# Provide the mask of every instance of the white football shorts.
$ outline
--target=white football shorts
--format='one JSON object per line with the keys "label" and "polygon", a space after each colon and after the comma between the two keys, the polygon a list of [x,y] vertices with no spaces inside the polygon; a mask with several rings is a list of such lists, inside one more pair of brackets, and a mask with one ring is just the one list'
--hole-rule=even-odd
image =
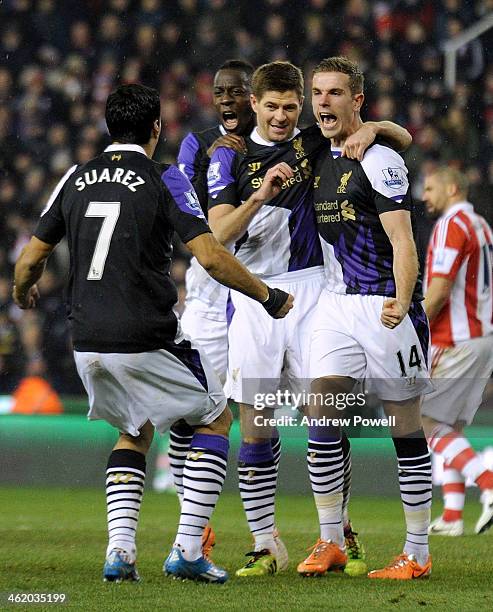
{"label": "white football shorts", "polygon": [[182,330],[185,334],[193,343],[201,348],[207,357],[223,385],[225,381],[227,372],[228,344],[228,323],[225,310],[222,320],[218,318],[216,313],[211,317],[205,308],[203,302],[193,299],[188,301],[180,321]]}
{"label": "white football shorts", "polygon": [[290,293],[294,296],[294,306],[285,318],[277,320],[272,318],[259,303],[235,291],[230,292],[235,310],[229,329],[228,373],[225,388],[226,396],[242,403],[253,405],[258,394],[275,393],[281,386],[294,393],[299,393],[305,390],[308,371],[309,332],[311,319],[321,291],[325,283],[323,268],[318,266],[310,269],[262,278],[268,285]]}
{"label": "white football shorts", "polygon": [[422,408],[422,414],[438,421],[452,426],[459,421],[470,425],[481,403],[484,390],[493,370],[493,334],[458,343],[456,346],[444,348],[432,346],[431,374],[435,389],[432,393],[425,397]]}
{"label": "white football shorts", "polygon": [[220,416],[227,404],[221,384],[210,363],[197,346],[191,346],[189,340],[171,341],[163,349],[138,353],[114,353],[74,352],[76,366],[89,397],[89,419],[104,419],[123,433],[137,436],[141,427],[149,420],[161,434],[166,431],[177,421],[183,419],[190,425],[207,425]]}
{"label": "white football shorts", "polygon": [[341,376],[354,378],[359,381],[366,379],[365,385],[368,390],[377,394],[381,400],[402,401],[430,392],[433,388],[429,380],[428,359],[429,330],[427,318],[420,303],[413,303],[408,314],[398,326],[392,330],[384,327],[380,320],[381,310],[386,297],[376,295],[340,294],[324,289],[320,297],[312,322],[309,375],[311,380],[328,376]]}
{"label": "white football shorts", "polygon": [[186,273],[185,279],[186,289],[186,297],[185,304],[186,308],[195,301],[198,309],[208,313],[210,319],[224,320],[229,292],[229,288],[219,283],[212,278],[198,262],[196,258],[192,258],[190,265]]}

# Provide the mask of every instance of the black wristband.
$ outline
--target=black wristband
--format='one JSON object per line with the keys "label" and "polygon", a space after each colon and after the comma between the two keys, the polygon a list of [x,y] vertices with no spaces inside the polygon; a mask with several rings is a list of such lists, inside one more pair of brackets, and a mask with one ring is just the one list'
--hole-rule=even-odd
{"label": "black wristband", "polygon": [[271,316],[274,316],[279,310],[286,302],[289,296],[289,294],[277,288],[272,288],[268,287],[269,294],[267,300],[261,304]]}

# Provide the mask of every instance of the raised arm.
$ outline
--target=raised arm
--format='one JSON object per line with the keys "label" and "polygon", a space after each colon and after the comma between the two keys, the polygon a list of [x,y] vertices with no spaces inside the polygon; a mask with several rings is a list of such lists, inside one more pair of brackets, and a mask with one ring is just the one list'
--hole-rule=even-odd
{"label": "raised arm", "polygon": [[397,151],[405,151],[411,144],[412,138],[409,132],[404,128],[392,122],[388,121],[374,122],[370,121],[362,124],[358,131],[357,131],[346,139],[341,155],[353,159],[361,161],[367,148],[373,143],[377,136],[381,136],[384,139]]}
{"label": "raised arm", "polygon": [[165,210],[171,224],[204,269],[217,281],[231,288],[239,291],[261,303],[270,315],[276,318],[283,318],[292,307],[293,297],[279,289],[272,289],[251,273],[228,251],[221,245],[211,233],[196,199],[197,197],[188,179],[174,166],[170,166],[161,176],[161,180],[166,187],[164,202]]}
{"label": "raised arm", "polygon": [[281,162],[267,171],[260,187],[243,203],[236,207],[231,204],[222,203],[209,208],[209,225],[218,241],[222,244],[228,246],[237,241],[246,231],[252,219],[263,204],[279,194],[285,181],[293,176],[293,171],[287,163]]}

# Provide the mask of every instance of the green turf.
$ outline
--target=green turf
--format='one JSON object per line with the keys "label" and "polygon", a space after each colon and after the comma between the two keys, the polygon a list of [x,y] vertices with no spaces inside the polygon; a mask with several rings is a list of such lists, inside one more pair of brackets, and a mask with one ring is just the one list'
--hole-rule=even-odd
{"label": "green turf", "polygon": [[[265,610],[418,610],[493,610],[493,532],[480,536],[468,535],[461,538],[436,538],[432,539],[433,576],[427,580],[394,583],[368,580],[364,577],[353,578],[340,574],[314,579],[297,577],[295,564],[304,558],[306,549],[317,537],[316,517],[310,497],[278,497],[278,523],[291,557],[290,569],[284,574],[260,579],[232,579],[222,586],[173,581],[161,574],[162,562],[172,542],[178,514],[176,497],[147,492],[142,508],[138,541],[141,584],[110,584],[101,582],[101,572],[106,544],[104,495],[102,491],[78,489],[56,489],[0,488],[1,527],[0,532],[0,592],[3,598],[0,609],[6,609],[5,593],[14,591],[33,592],[65,592],[70,602],[62,606],[9,606],[10,609],[36,610],[73,609],[88,611],[145,611],[166,610],[239,610],[261,612]],[[400,551],[404,526],[398,500],[359,498],[356,494],[351,506],[353,521],[359,530],[368,552],[368,562],[371,568],[379,567]],[[232,572],[242,564],[250,542],[239,500],[235,495],[225,495],[220,501],[213,520],[218,539],[213,558]],[[466,527],[470,535],[480,506],[475,500],[469,500],[466,515]]]}

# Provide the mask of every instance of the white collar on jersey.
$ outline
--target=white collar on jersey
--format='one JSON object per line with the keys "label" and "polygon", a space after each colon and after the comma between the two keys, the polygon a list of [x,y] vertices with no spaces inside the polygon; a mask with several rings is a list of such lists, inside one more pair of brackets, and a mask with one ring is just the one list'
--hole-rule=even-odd
{"label": "white collar on jersey", "polygon": [[473,204],[465,200],[456,203],[450,207],[444,212],[443,216],[449,216],[454,214],[460,210],[473,210]]}
{"label": "white collar on jersey", "polygon": [[145,151],[142,146],[135,144],[126,144],[114,143],[105,148],[104,152],[121,151],[131,151],[141,153],[147,156]]}
{"label": "white collar on jersey", "polygon": [[226,135],[228,133],[222,124],[219,124],[219,130],[222,135]]}
{"label": "white collar on jersey", "polygon": [[[268,141],[263,138],[259,133],[256,126],[251,133],[250,138],[256,143],[265,146],[274,146],[282,143],[278,142]],[[296,127],[291,137],[287,141],[293,140],[292,139],[300,133],[300,129]]]}

